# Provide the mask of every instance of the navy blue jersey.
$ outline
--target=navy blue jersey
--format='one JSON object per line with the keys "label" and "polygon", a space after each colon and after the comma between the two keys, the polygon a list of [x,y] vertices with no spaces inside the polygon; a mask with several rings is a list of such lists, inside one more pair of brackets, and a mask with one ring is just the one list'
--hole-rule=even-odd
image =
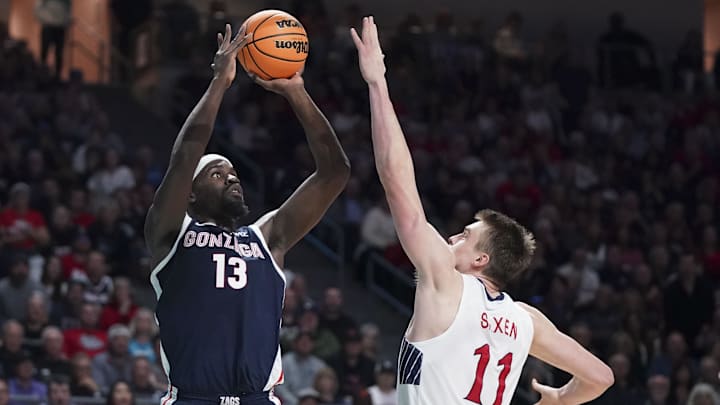
{"label": "navy blue jersey", "polygon": [[159,324],[163,362],[172,390],[203,397],[267,391],[282,380],[279,343],[279,334],[285,284],[284,276],[272,257],[259,228],[255,225],[240,228],[232,234],[213,224],[201,224],[186,216],[180,233],[168,256],[157,265],[150,278],[158,298],[156,316]]}

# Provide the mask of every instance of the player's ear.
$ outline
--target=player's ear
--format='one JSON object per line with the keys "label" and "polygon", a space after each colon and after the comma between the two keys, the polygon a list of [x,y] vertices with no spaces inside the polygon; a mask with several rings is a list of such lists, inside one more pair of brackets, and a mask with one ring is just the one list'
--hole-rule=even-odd
{"label": "player's ear", "polygon": [[489,264],[490,258],[488,254],[484,252],[480,252],[479,254],[473,262],[472,265],[475,269],[481,269],[485,267]]}
{"label": "player's ear", "polygon": [[197,198],[195,193],[191,191],[190,195],[189,196],[188,200],[190,204],[195,203]]}

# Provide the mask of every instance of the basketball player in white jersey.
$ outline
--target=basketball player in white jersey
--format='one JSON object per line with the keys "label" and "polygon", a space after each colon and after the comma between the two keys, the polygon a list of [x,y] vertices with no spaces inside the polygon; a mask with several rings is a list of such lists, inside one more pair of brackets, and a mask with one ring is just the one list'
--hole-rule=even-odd
{"label": "basketball player in white jersey", "polygon": [[358,50],[360,70],[369,88],[374,155],[377,168],[402,246],[417,270],[417,286],[414,305],[414,314],[402,343],[398,363],[398,392],[400,404],[444,405],[459,404],[506,405],[510,403],[528,353],[574,376],[564,387],[554,388],[533,381],[533,387],[542,395],[539,404],[580,404],[598,397],[614,382],[610,368],[572,339],[561,332],[537,309],[514,301],[502,290],[508,281],[528,267],[534,250],[534,239],[527,230],[505,215],[487,209],[477,214],[477,220],[446,242],[427,221],[416,186],[411,156],[392,104],[384,75],[386,70],[373,16],[363,19],[362,39],[353,28],[351,34]]}

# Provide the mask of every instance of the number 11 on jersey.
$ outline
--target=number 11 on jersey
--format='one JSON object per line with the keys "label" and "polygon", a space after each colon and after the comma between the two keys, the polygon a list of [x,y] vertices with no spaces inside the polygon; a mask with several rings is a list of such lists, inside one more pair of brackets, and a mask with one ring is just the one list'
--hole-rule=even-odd
{"label": "number 11 on jersey", "polygon": [[[213,254],[213,260],[216,264],[216,278],[215,280],[216,288],[226,288],[226,283],[231,288],[237,290],[244,288],[247,284],[247,263],[239,257],[232,256],[228,261],[225,254],[216,253],[218,254]],[[226,270],[227,266],[231,266],[232,270],[232,274],[226,277]]]}
{"label": "number 11 on jersey", "polygon": [[[465,398],[465,399],[481,405],[481,397],[484,375],[490,359],[490,349],[488,344],[486,344],[475,350],[474,354],[480,356],[477,367],[475,381],[470,391]],[[506,385],[506,379],[510,371],[513,357],[512,353],[508,353],[498,361],[497,365],[503,367],[499,376],[499,382],[495,400],[492,405],[501,405]]]}

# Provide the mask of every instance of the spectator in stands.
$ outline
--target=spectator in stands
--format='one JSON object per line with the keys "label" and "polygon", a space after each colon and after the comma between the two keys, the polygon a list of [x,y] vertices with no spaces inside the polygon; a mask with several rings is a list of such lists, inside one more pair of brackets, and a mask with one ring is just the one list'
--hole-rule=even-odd
{"label": "spectator in stands", "polygon": [[44,377],[55,375],[71,376],[72,372],[72,367],[67,357],[63,352],[64,338],[61,330],[54,326],[48,326],[43,330],[42,337],[42,351],[37,358],[35,363],[37,367],[39,374]]}
{"label": "spectator in stands", "polygon": [[4,322],[3,327],[2,346],[0,349],[0,366],[2,366],[3,377],[8,378],[15,377],[16,367],[19,362],[23,357],[23,351],[22,344],[24,336],[24,330],[22,325],[13,318]]}
{"label": "spectator in stands", "polygon": [[282,327],[280,331],[280,342],[283,353],[291,350],[292,343],[299,330],[299,319],[302,312],[299,304],[297,295],[294,289],[289,287],[285,289],[285,296],[282,317]]}
{"label": "spectator in stands", "polygon": [[298,401],[297,395],[301,390],[312,386],[318,372],[327,366],[324,362],[312,354],[314,347],[314,343],[312,337],[309,333],[300,332],[296,337],[294,343],[294,351],[285,354],[282,358],[285,379],[284,383],[278,386],[276,390],[278,396],[282,399],[283,403],[290,405],[297,405]]}
{"label": "spectator in stands", "polygon": [[344,396],[346,395],[355,396],[362,387],[367,387],[373,384],[375,379],[374,372],[375,367],[374,362],[363,354],[362,338],[356,329],[351,329],[345,332],[343,339],[343,351],[336,357],[329,361],[329,365],[334,369],[337,374],[340,385],[340,394]]}
{"label": "spectator in stands", "polygon": [[708,326],[712,318],[714,303],[711,287],[700,278],[700,269],[693,255],[686,253],[680,257],[677,274],[672,277],[664,292],[665,321],[667,330],[677,330],[683,334],[686,342],[692,342],[704,326]]}
{"label": "spectator in stands", "polygon": [[327,367],[319,370],[317,373],[314,380],[313,388],[317,391],[320,398],[320,403],[323,404],[337,405],[345,402],[345,396],[341,395],[339,391],[339,387],[338,378],[335,372],[332,368]]}
{"label": "spectator in stands", "polygon": [[641,399],[641,395],[630,384],[630,362],[626,355],[621,353],[617,353],[610,357],[609,364],[612,369],[615,379],[615,383],[601,398],[597,400],[597,404],[605,404],[609,405],[616,404],[623,404],[640,403]]}
{"label": "spectator in stands", "polygon": [[6,380],[2,379],[0,379],[0,405],[8,405],[9,403],[9,389]]}
{"label": "spectator in stands", "polygon": [[105,255],[111,267],[110,273],[113,275],[128,275],[128,269],[124,267],[128,262],[130,250],[130,245],[135,233],[131,225],[127,223],[120,218],[120,207],[118,203],[114,200],[106,200],[100,208],[98,220],[91,225],[88,230],[88,234],[93,242],[94,246]]}
{"label": "spectator in stands", "polygon": [[31,209],[29,205],[30,199],[30,187],[25,183],[15,183],[10,190],[8,206],[0,212],[0,234],[3,242],[14,249],[19,250],[32,251],[47,244],[50,238],[46,225],[45,220],[39,212]]}
{"label": "spectator in stands", "polygon": [[314,347],[313,354],[325,362],[330,358],[338,354],[341,348],[339,340],[335,336],[328,328],[320,326],[320,319],[318,313],[313,309],[308,309],[301,314],[298,324],[298,333],[308,333],[313,337]]}
{"label": "spectator in stands", "polygon": [[374,361],[377,358],[379,350],[379,339],[380,331],[377,325],[373,323],[364,323],[360,328],[360,333],[362,337],[363,354],[370,359]]}
{"label": "spectator in stands", "polygon": [[506,18],[503,24],[497,32],[493,41],[493,46],[498,55],[509,62],[520,62],[525,60],[527,56],[527,51],[523,40],[520,35],[523,21],[521,14],[518,12],[511,12]]}
{"label": "spectator in stands", "polygon": [[53,246],[53,254],[60,256],[64,256],[71,253],[73,244],[79,234],[81,229],[77,224],[73,223],[70,210],[65,205],[59,205],[54,208],[49,228],[50,239]]}
{"label": "spectator in stands", "polygon": [[98,328],[99,314],[100,308],[97,304],[91,303],[83,303],[80,315],[80,327],[75,329],[69,329],[64,331],[65,347],[65,353],[70,357],[74,357],[76,353],[81,352],[93,357],[106,350],[107,342],[107,336],[106,332]]}
{"label": "spectator in stands", "polygon": [[318,392],[313,388],[305,388],[307,389],[300,390],[298,394],[298,405],[320,405],[321,398]]}
{"label": "spectator in stands", "polygon": [[63,272],[61,259],[57,255],[46,256],[41,279],[41,286],[46,296],[51,302],[51,307],[53,306],[62,299]]}
{"label": "spectator in stands", "polygon": [[691,93],[700,89],[703,83],[703,73],[704,55],[702,33],[698,30],[694,29],[687,32],[685,37],[676,54],[675,59],[672,64],[673,82],[674,87],[687,93]]}
{"label": "spectator in stands", "polygon": [[117,381],[112,385],[106,398],[106,405],[136,405],[135,396],[129,384],[125,381]]}
{"label": "spectator in stands", "polygon": [[20,320],[25,319],[27,315],[27,303],[33,292],[41,290],[41,286],[29,277],[28,257],[21,253],[17,253],[10,262],[8,277],[4,278],[0,281],[0,319],[6,319],[10,318]]}
{"label": "spectator in stands", "polygon": [[154,347],[154,337],[158,334],[159,330],[152,311],[146,308],[140,308],[135,314],[129,326],[132,337],[129,346],[130,353],[132,357],[146,357],[151,363],[155,363],[156,359]]}
{"label": "spectator in stands", "polygon": [[576,307],[584,307],[593,301],[600,286],[600,280],[596,271],[591,267],[587,261],[587,251],[583,248],[577,248],[574,253],[572,261],[558,268],[557,273],[569,281],[571,290],[575,291],[576,295],[575,300]]}
{"label": "spectator in stands", "polygon": [[55,75],[59,80],[63,66],[63,57],[67,31],[72,22],[72,0],[37,0],[35,11],[37,17],[42,27],[41,38],[41,62],[47,64],[48,62],[49,48],[53,46],[55,58],[54,63],[55,71]]}
{"label": "spectator in stands", "polygon": [[367,388],[373,405],[398,405],[395,384],[396,376],[394,363],[386,360],[377,364],[375,377],[375,384]]}
{"label": "spectator in stands", "polygon": [[87,184],[88,190],[99,196],[106,197],[110,197],[117,189],[131,189],[135,187],[135,179],[133,174],[129,167],[121,163],[117,150],[110,148],[105,151],[104,163],[104,167],[90,177]]}
{"label": "spectator in stands", "polygon": [[129,350],[130,332],[126,325],[119,324],[111,326],[108,332],[108,343],[107,350],[94,357],[92,361],[92,371],[93,379],[98,385],[101,391],[105,393],[115,381],[122,380],[129,380],[131,375],[132,361]]}
{"label": "spectator in stands", "polygon": [[720,392],[720,366],[718,362],[712,356],[706,356],[701,359],[698,372],[699,376],[698,381],[704,383],[711,385],[717,392]]}
{"label": "spectator in stands", "polygon": [[52,323],[59,325],[63,330],[70,329],[79,328],[81,324],[80,320],[80,316],[84,302],[85,284],[77,280],[70,279],[67,283],[67,291],[62,300],[54,305],[53,309],[53,313],[51,317],[53,319]]}
{"label": "spectator in stands", "polygon": [[678,332],[672,332],[666,338],[664,351],[659,352],[650,364],[649,369],[651,373],[670,376],[687,361],[687,357],[688,351],[687,344],[682,334]]}
{"label": "spectator in stands", "polygon": [[54,375],[49,379],[48,388],[48,392],[47,405],[73,405],[71,397],[70,380],[68,376],[62,375]]}
{"label": "spectator in stands", "polygon": [[131,290],[131,284],[129,279],[125,277],[116,277],[113,283],[112,297],[109,303],[103,309],[100,324],[103,330],[117,323],[129,325],[131,321],[135,316],[138,310],[138,306],[134,302]]}
{"label": "spectator in stands", "polygon": [[128,325],[137,312],[138,307],[133,300],[131,289],[130,280],[125,277],[116,277],[113,286],[112,296],[109,303],[103,309],[102,315],[100,318],[100,329],[106,329],[117,323]]}
{"label": "spectator in stands", "polygon": [[41,351],[42,345],[42,334],[44,330],[49,324],[49,305],[44,293],[40,291],[36,291],[29,297],[27,305],[27,316],[23,322],[25,333],[24,343],[27,349],[35,356]]}
{"label": "spectator in stands", "polygon": [[132,366],[130,383],[133,394],[138,398],[158,401],[162,392],[168,388],[160,384],[160,382],[155,379],[155,375],[152,373],[151,364],[146,357],[134,357]]}
{"label": "spectator in stands", "polygon": [[671,405],[670,398],[670,380],[666,375],[660,374],[652,374],[647,380],[647,398],[645,403],[649,405]]}
{"label": "spectator in stands", "polygon": [[320,327],[328,329],[339,339],[344,336],[347,330],[356,328],[356,321],[345,313],[343,307],[343,295],[341,289],[334,287],[330,287],[325,290],[323,303],[320,314]]}
{"label": "spectator in stands", "polygon": [[385,197],[382,196],[377,198],[374,205],[368,210],[363,220],[360,228],[361,242],[354,253],[356,264],[355,275],[357,279],[364,280],[365,269],[365,265],[370,255],[375,254],[384,255],[385,251],[394,246],[398,246],[398,239]]}
{"label": "spectator in stands", "polygon": [[73,396],[90,397],[96,397],[101,395],[101,389],[92,377],[92,370],[91,359],[85,352],[78,352],[72,359],[71,392]]}
{"label": "spectator in stands", "polygon": [[[187,59],[189,51],[193,49],[193,45],[196,41],[200,32],[200,26],[198,12],[187,0],[173,0],[164,4],[161,9],[164,19],[164,31],[168,33],[165,39],[165,46],[166,54],[170,59],[183,60]],[[174,35],[168,34],[173,32],[182,33],[179,35]]]}
{"label": "spectator in stands", "polygon": [[687,403],[689,405],[716,405],[720,404],[720,394],[714,390],[712,386],[702,383],[700,383],[695,385],[690,393]]}
{"label": "spectator in stands", "polygon": [[73,223],[86,230],[95,220],[95,216],[91,213],[90,209],[91,205],[88,200],[86,190],[79,188],[71,190],[70,199],[70,209]]}
{"label": "spectator in stands", "polygon": [[16,395],[33,397],[38,400],[44,400],[47,396],[47,387],[41,382],[33,378],[34,366],[32,359],[32,357],[29,352],[25,352],[18,360],[16,367],[16,377],[9,380],[8,383],[10,396],[15,396]]}
{"label": "spectator in stands", "polygon": [[104,305],[109,302],[113,289],[113,284],[112,280],[107,274],[107,266],[104,254],[98,251],[93,251],[88,255],[85,272],[76,271],[71,275],[71,279],[84,283],[84,294],[83,298],[85,302],[94,303],[100,305]]}
{"label": "spectator in stands", "polygon": [[361,234],[363,243],[372,249],[381,252],[388,247],[397,243],[398,239],[385,197],[383,196],[377,200],[375,205],[369,209],[361,225]]}
{"label": "spectator in stands", "polygon": [[315,301],[311,298],[307,292],[307,286],[305,277],[301,274],[295,273],[290,284],[290,288],[293,289],[297,297],[301,312],[307,309],[315,307]]}
{"label": "spectator in stands", "polygon": [[642,35],[625,27],[625,19],[623,13],[615,12],[609,16],[610,30],[600,37],[596,45],[598,78],[604,87],[609,88],[628,87],[642,82],[647,79],[641,75],[651,73],[650,69],[654,68],[655,60],[654,51],[649,41]]}
{"label": "spectator in stands", "polygon": [[73,243],[72,250],[70,254],[61,257],[63,273],[64,277],[67,279],[71,278],[73,273],[77,271],[85,272],[88,256],[92,249],[92,242],[88,236],[84,233],[80,233]]}

